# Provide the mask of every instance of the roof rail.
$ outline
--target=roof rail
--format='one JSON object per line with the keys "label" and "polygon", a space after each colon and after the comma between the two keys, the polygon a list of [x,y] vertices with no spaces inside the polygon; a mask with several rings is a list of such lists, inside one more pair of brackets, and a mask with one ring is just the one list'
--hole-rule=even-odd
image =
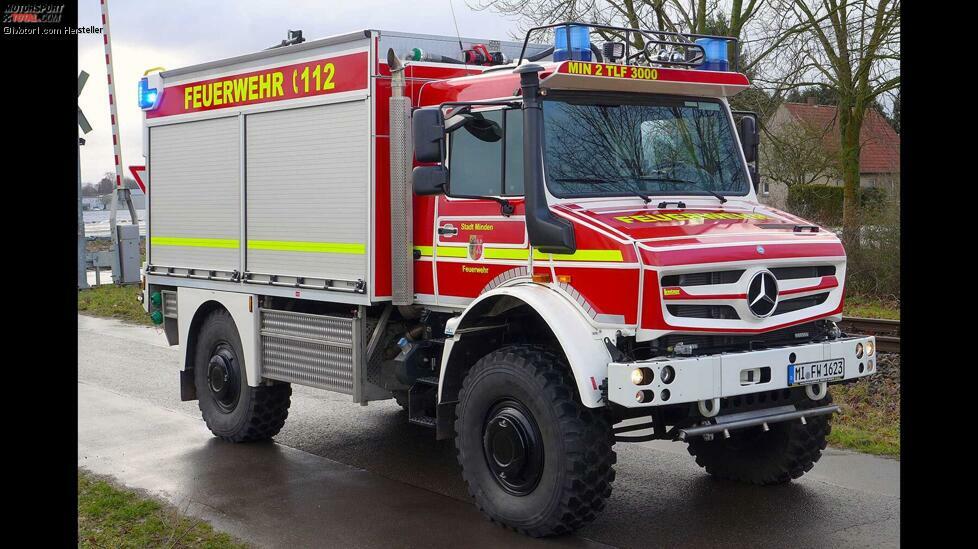
{"label": "roof rail", "polygon": [[[517,66],[525,59],[526,50],[533,33],[563,26],[567,27],[567,50],[571,51],[571,26],[584,26],[592,29],[608,31],[624,35],[625,54],[623,58],[625,64],[635,64],[643,58],[650,65],[685,67],[698,67],[706,62],[706,53],[704,47],[694,41],[698,39],[707,39],[720,40],[733,44],[732,71],[739,71],[739,42],[737,38],[721,36],[690,33],[683,33],[615,26],[595,23],[567,21],[529,28],[526,33]],[[632,39],[635,34],[641,35],[645,44],[643,49],[634,48]],[[665,58],[660,54],[666,52]]]}

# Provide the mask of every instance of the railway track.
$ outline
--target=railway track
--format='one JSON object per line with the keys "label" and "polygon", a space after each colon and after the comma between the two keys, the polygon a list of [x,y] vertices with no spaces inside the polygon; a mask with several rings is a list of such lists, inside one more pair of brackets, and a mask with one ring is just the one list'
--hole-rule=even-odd
{"label": "railway track", "polygon": [[842,332],[849,334],[868,335],[876,336],[877,349],[882,352],[900,353],[900,320],[894,320],[853,317],[843,317],[842,321],[837,323]]}

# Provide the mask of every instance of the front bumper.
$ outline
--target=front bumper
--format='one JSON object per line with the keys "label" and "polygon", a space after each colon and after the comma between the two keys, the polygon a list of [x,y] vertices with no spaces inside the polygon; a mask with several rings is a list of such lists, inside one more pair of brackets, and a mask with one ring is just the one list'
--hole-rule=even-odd
{"label": "front bumper", "polygon": [[[843,337],[830,341],[769,349],[683,358],[659,358],[643,361],[624,363],[613,362],[608,365],[608,401],[629,408],[649,407],[705,401],[801,386],[789,384],[789,365],[838,359],[844,359],[844,377],[827,381],[833,383],[869,376],[876,372],[875,337]],[[649,383],[637,386],[632,380],[632,372],[638,368],[648,368],[653,374]],[[662,370],[670,365],[675,373],[668,383],[663,382]],[[861,358],[857,356],[857,344],[863,349]],[[643,402],[637,399],[637,393],[643,393]],[[870,356],[866,350],[870,345],[874,351]]]}

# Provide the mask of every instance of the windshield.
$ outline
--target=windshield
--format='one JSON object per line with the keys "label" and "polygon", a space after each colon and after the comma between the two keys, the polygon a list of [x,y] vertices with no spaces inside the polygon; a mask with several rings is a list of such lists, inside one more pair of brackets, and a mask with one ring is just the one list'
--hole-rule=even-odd
{"label": "windshield", "polygon": [[711,100],[653,96],[589,96],[579,95],[544,101],[545,170],[548,188],[557,197],[701,194],[744,195],[748,192],[747,176],[727,113],[720,101]]}

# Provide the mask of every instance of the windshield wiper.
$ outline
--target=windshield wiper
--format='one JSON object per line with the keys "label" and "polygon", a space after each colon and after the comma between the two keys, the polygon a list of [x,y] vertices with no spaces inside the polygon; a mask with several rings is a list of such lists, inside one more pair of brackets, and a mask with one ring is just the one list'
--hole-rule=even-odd
{"label": "windshield wiper", "polygon": [[[560,182],[596,183],[599,183],[607,185],[611,183],[603,179],[595,178],[555,178],[555,181]],[[651,198],[645,194],[633,189],[624,189],[611,187],[609,190],[613,192],[627,192],[642,199],[646,205],[651,202]]]}
{"label": "windshield wiper", "polygon": [[698,181],[664,177],[659,177],[643,176],[638,178],[644,180],[649,180],[681,183],[690,184],[701,190],[705,191],[715,197],[723,204],[728,200],[722,195],[710,189],[702,184]]}

